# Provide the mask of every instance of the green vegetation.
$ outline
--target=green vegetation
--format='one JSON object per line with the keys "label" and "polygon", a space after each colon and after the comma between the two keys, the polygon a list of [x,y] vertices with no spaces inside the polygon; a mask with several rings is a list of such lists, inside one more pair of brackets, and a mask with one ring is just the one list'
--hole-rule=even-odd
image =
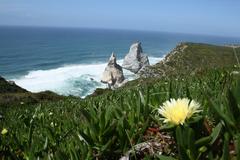
{"label": "green vegetation", "polygon": [[[63,96],[60,96],[55,93],[48,91],[41,92],[37,93],[32,93],[18,86],[13,82],[9,82],[4,79],[5,78],[0,77],[0,108],[2,105],[2,108],[7,107],[12,105],[23,104],[35,104],[44,101],[57,101],[64,98]],[[1,109],[0,112],[1,114]]]}
{"label": "green vegetation", "polygon": [[143,77],[159,77],[184,74],[182,75],[193,74],[199,72],[203,69],[214,69],[218,68],[231,67],[234,65],[238,65],[238,60],[235,56],[240,57],[240,47],[235,47],[225,46],[218,46],[206,44],[192,43],[181,43],[167,55],[163,61],[147,68],[140,73]]}
{"label": "green vegetation", "polygon": [[[113,91],[108,91],[102,94],[102,89],[98,93],[102,95],[89,97],[83,100],[69,97],[53,102],[42,102],[35,104],[12,104],[9,107],[1,106],[0,130],[4,129],[0,136],[0,159],[59,159],[118,159],[123,156],[128,155],[133,159],[161,159],[165,160],[172,159],[192,160],[199,159],[240,159],[240,122],[239,118],[240,108],[240,76],[238,67],[232,63],[223,68],[202,68],[193,74],[174,74],[164,77],[141,79],[131,82],[124,87]],[[185,97],[195,100],[200,103],[202,111],[198,116],[191,119],[182,126],[176,126],[163,124],[157,110],[162,103],[171,98],[183,98]],[[139,149],[139,144],[145,144],[154,144],[152,148]]]}

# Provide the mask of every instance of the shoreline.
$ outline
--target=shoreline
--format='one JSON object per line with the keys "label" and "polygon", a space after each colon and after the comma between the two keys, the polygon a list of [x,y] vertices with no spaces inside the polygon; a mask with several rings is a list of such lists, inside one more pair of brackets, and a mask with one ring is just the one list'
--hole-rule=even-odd
{"label": "shoreline", "polygon": [[[13,81],[19,86],[28,90],[34,93],[40,92],[48,90],[52,91],[60,95],[69,96],[75,96],[83,98],[91,94],[98,88],[106,89],[108,85],[101,84],[100,79],[101,75],[104,69],[107,64],[107,60],[106,63],[98,62],[100,63],[84,64],[76,64],[64,65],[61,67],[51,69],[43,70],[37,70],[29,71],[28,74],[23,75],[16,78],[12,78],[7,80]],[[68,91],[75,88],[73,84],[77,81],[82,81],[91,87],[88,92],[82,93],[79,85],[80,92],[84,95],[80,96],[77,92],[71,92],[75,94],[72,94]],[[124,72],[129,81],[136,79],[136,75],[124,69]],[[149,57],[151,65],[153,65],[157,63],[165,57],[165,54],[164,57]],[[123,58],[117,61],[120,64],[122,64]]]}

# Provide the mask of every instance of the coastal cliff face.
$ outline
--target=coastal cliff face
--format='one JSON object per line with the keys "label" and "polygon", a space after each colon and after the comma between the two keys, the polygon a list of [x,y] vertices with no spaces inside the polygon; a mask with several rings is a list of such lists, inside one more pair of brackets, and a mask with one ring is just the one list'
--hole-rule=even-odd
{"label": "coastal cliff face", "polygon": [[238,64],[237,59],[238,56],[240,60],[240,47],[222,46],[218,46],[205,44],[195,43],[181,43],[175,47],[164,59],[155,65],[146,67],[138,73],[140,76],[145,78],[150,77],[164,77],[174,75],[178,75],[193,74],[204,69],[213,69],[227,67],[231,67]]}

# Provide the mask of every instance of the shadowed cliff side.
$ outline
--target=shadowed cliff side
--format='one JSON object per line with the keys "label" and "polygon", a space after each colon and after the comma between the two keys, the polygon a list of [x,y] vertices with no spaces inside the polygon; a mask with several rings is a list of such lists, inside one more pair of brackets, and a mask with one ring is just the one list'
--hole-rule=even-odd
{"label": "shadowed cliff side", "polygon": [[57,95],[57,94],[53,92],[47,91],[36,93],[32,93],[16,85],[14,82],[5,80],[3,77],[0,77],[0,106],[20,105],[27,104],[31,104],[38,103],[44,101],[54,101],[59,100],[64,98],[64,96]]}
{"label": "shadowed cliff side", "polygon": [[5,93],[24,93],[28,92],[28,91],[18,86],[12,81],[7,81],[2,77],[0,77],[0,94]]}

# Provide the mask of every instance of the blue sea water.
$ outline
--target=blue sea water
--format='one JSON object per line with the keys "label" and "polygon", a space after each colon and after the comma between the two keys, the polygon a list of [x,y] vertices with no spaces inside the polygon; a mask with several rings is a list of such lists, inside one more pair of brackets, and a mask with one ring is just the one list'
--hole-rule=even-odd
{"label": "blue sea water", "polygon": [[[136,41],[141,41],[144,52],[150,57],[150,63],[154,64],[158,61],[180,42],[184,42],[188,41],[193,42],[217,44],[221,45],[228,44],[240,44],[240,38],[223,37],[199,35],[172,33],[141,31],[113,30],[100,29],[66,28],[49,28],[27,27],[6,27],[0,27],[0,75],[10,80],[14,80],[20,86],[34,92],[49,90],[65,95],[73,95],[83,97],[93,92],[96,87],[107,87],[100,83],[100,77],[112,52],[116,53],[118,61],[121,64],[124,57],[128,51],[131,44]],[[123,71],[130,80],[134,78],[134,75],[127,71]]]}

